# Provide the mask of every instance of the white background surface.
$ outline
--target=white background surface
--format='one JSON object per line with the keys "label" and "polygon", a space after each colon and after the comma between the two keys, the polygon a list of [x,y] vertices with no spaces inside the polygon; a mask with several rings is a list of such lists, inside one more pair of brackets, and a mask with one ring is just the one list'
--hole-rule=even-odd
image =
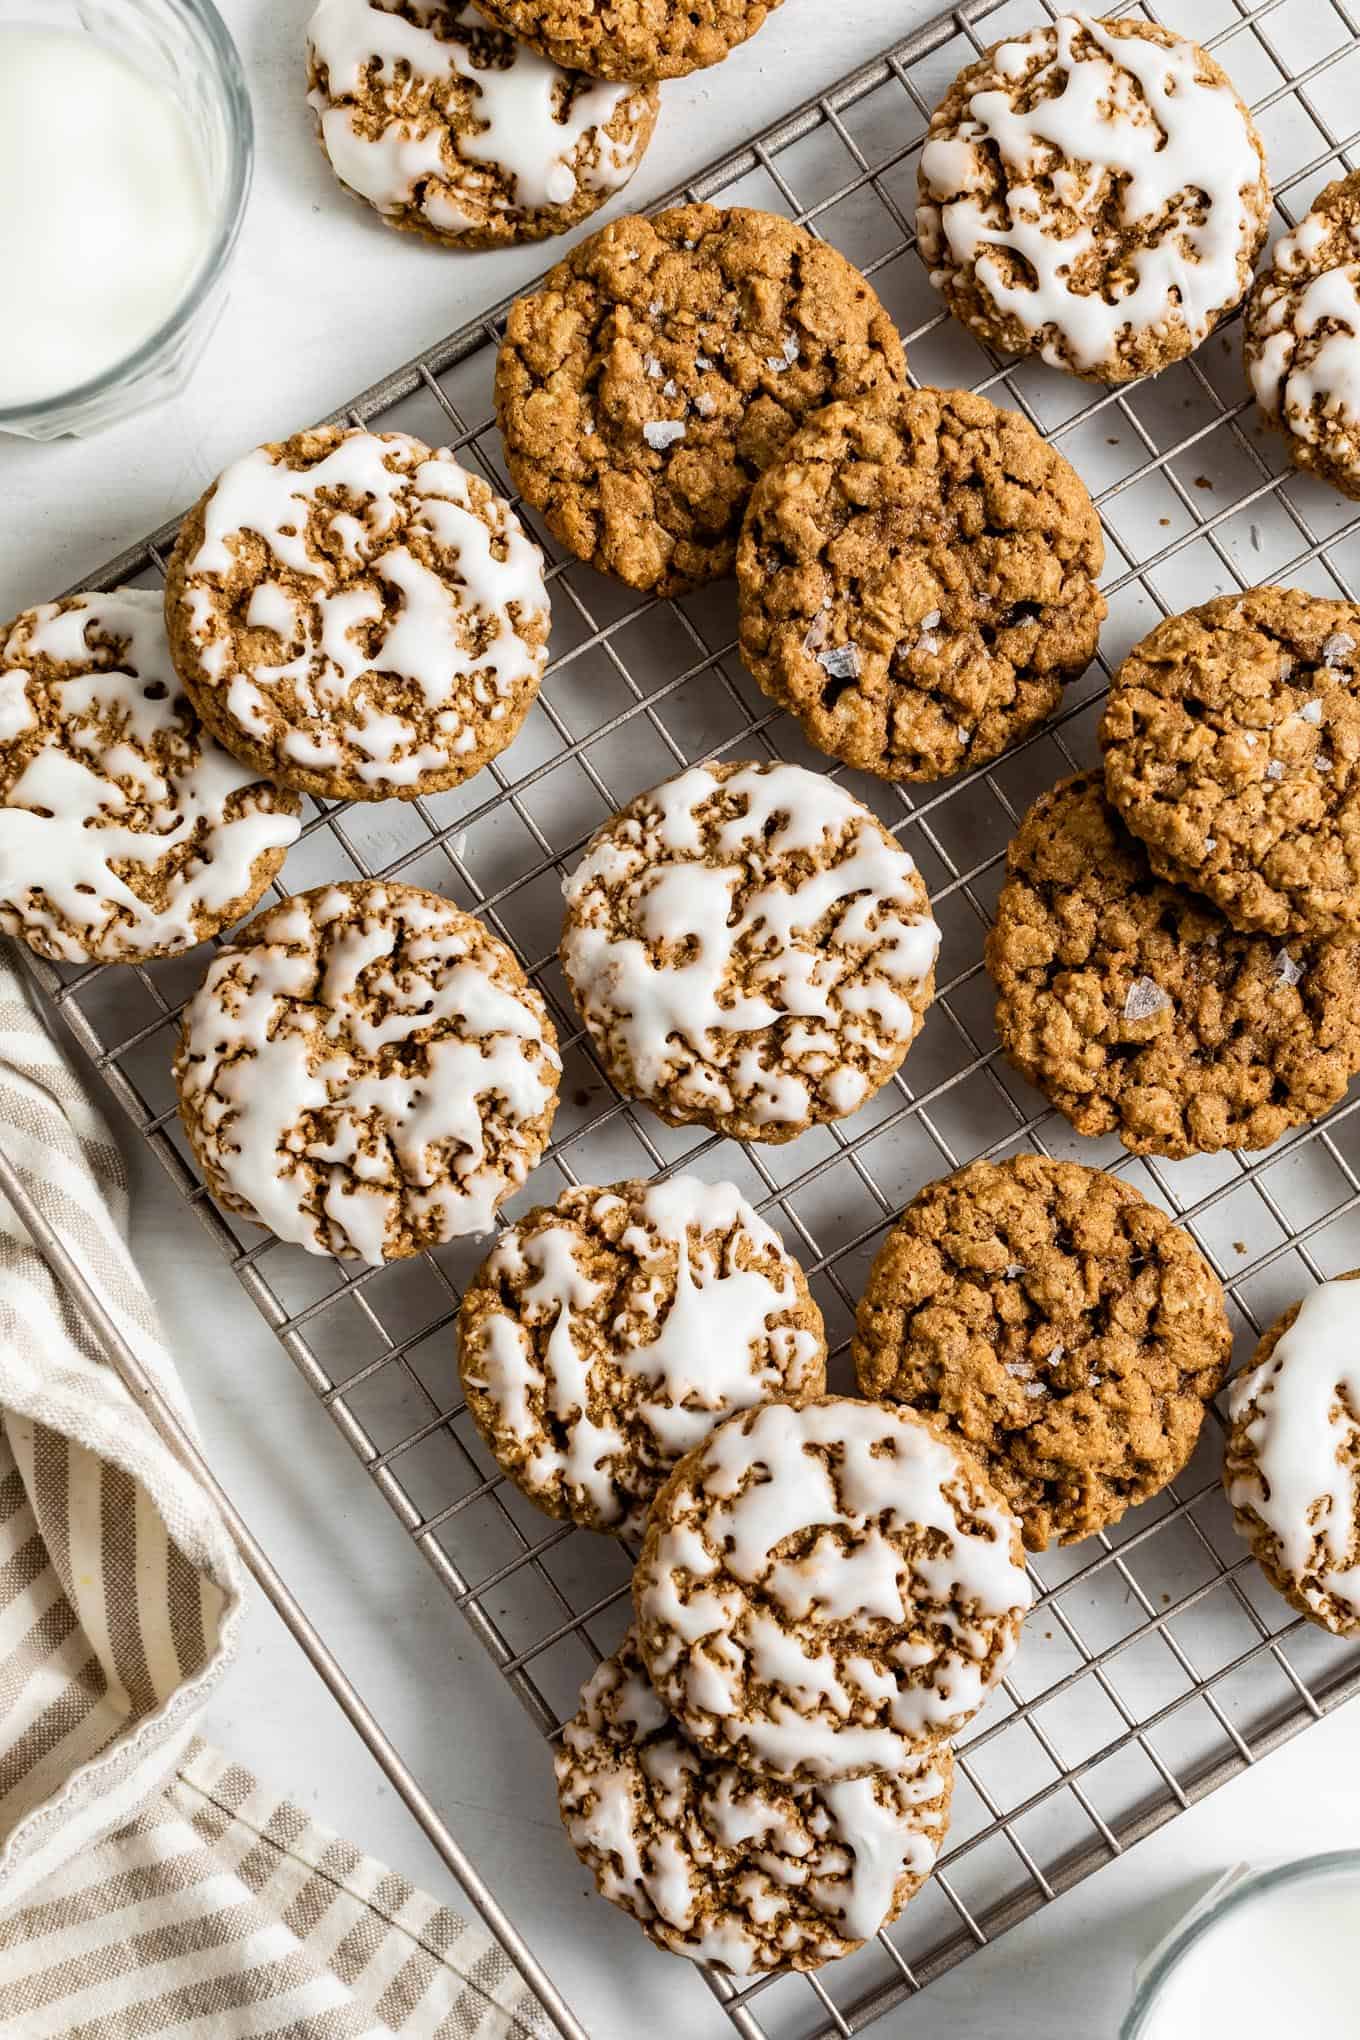
{"label": "white background surface", "polygon": [[[625,2040],[641,2031],[697,2038],[731,2031],[685,1966],[649,1952],[626,1922],[581,1895],[586,1881],[559,1834],[544,1749],[424,1566],[152,1160],[137,1155],[137,1250],[172,1332],[212,1459],[243,1512],[560,1983],[595,2040]],[[187,394],[170,408],[89,442],[39,446],[0,441],[0,616],[56,592],[190,501],[230,455],[308,422],[542,269],[543,249],[455,257],[385,232],[334,187],[312,140],[302,96],[300,0],[220,0],[247,64],[259,130],[256,184],[227,313]],[[1209,1876],[1233,1861],[1342,1845],[1360,1839],[1360,1709],[1341,1713],[937,1984],[881,2030],[939,2040],[1092,2040],[1115,2031],[1136,1963]],[[450,1879],[258,1596],[241,1661],[208,1726],[216,1739],[360,1843],[441,1893]],[[659,134],[631,190],[642,204],[904,33],[932,9],[895,0],[788,0],[753,43],[717,71],[667,87]]]}

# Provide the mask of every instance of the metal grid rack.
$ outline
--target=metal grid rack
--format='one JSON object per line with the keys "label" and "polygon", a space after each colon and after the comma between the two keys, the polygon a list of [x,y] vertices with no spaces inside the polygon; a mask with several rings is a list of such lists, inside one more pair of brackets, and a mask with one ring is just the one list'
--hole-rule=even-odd
{"label": "metal grid rack", "polygon": [[[554,1142],[520,1204],[551,1199],[563,1186],[685,1166],[736,1178],[800,1252],[823,1307],[839,1386],[855,1299],[884,1228],[920,1184],[973,1158],[1028,1148],[1116,1168],[1189,1226],[1227,1284],[1241,1360],[1270,1318],[1311,1283],[1360,1262],[1360,1097],[1263,1154],[1135,1163],[1113,1142],[1083,1141],[999,1061],[980,950],[1008,839],[1029,800],[1096,752],[1095,728],[1108,671],[1155,619],[1211,594],[1270,579],[1358,599],[1360,513],[1291,471],[1246,399],[1234,325],[1153,382],[1107,391],[988,356],[942,313],[913,248],[915,159],[931,108],[956,70],[987,43],[1055,12],[1048,0],[975,0],[942,17],[694,181],[684,195],[787,212],[829,238],[865,270],[902,330],[919,381],[973,385],[1024,412],[1071,458],[1096,495],[1106,530],[1109,613],[1100,659],[1049,726],[991,766],[949,785],[898,788],[852,779],[922,866],[944,933],[938,1000],[902,1074],[853,1119],[768,1151],[667,1128],[610,1089],[574,1016],[555,958],[561,880],[593,827],[636,792],[705,755],[782,755],[817,764],[736,663],[730,584],[672,604],[640,599],[563,557],[530,516],[552,566],[554,651],[539,704],[509,753],[459,792],[409,803],[310,809],[285,873],[289,889],[363,873],[427,884],[482,914],[518,951],[547,998],[563,1039],[565,1074]],[[862,2032],[881,2014],[1360,1689],[1360,1654],[1300,1622],[1266,1589],[1234,1535],[1218,1485],[1221,1417],[1182,1479],[1107,1535],[1032,1562],[1040,1598],[1010,1676],[962,1744],[953,1828],[937,1876],[894,1929],[821,1976],[709,1982],[747,2040],[813,2040]],[[202,974],[203,955],[135,968],[32,968],[544,1735],[572,1712],[581,1680],[626,1623],[628,1556],[612,1543],[544,1520],[497,1476],[457,1396],[450,1326],[479,1245],[462,1241],[418,1261],[356,1273],[261,1237],[207,1199],[179,1131],[169,1075],[175,1014]],[[1360,90],[1360,28],[1349,0],[1197,0],[1180,21],[1215,51],[1253,107],[1269,153],[1278,215],[1289,225],[1360,147],[1349,113]],[[348,415],[451,444],[506,491],[489,398],[502,307],[450,337],[358,399]],[[110,563],[95,584],[156,580],[171,527]]]}

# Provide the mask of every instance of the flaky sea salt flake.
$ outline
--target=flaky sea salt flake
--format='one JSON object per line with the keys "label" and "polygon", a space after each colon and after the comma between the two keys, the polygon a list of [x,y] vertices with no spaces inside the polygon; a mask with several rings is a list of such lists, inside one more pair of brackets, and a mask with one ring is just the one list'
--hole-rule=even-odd
{"label": "flaky sea salt flake", "polygon": [[1172,1003],[1168,994],[1149,977],[1141,976],[1131,982],[1124,1004],[1123,1013],[1125,1020],[1135,1022],[1144,1020],[1170,1008]]}
{"label": "flaky sea salt flake", "polygon": [[1322,706],[1320,698],[1313,698],[1303,704],[1297,712],[1299,719],[1314,725],[1319,725],[1322,720]]}
{"label": "flaky sea salt flake", "polygon": [[1336,666],[1348,658],[1355,650],[1356,640],[1347,632],[1338,632],[1330,635],[1325,641],[1322,647],[1322,661],[1329,666]]}
{"label": "flaky sea salt flake", "polygon": [[1283,779],[1285,771],[1283,761],[1272,759],[1268,763],[1265,769],[1265,777],[1272,781],[1279,781]]}
{"label": "flaky sea salt flake", "polygon": [[647,421],[643,427],[644,440],[654,450],[664,450],[685,437],[686,427],[684,420]]}
{"label": "flaky sea salt flake", "polygon": [[854,645],[827,648],[817,653],[818,662],[831,679],[848,680],[858,678],[860,671],[860,659],[858,651]]}
{"label": "flaky sea salt flake", "polygon": [[660,379],[663,373],[662,362],[654,355],[648,354],[643,357],[644,370],[648,377],[654,379]]}
{"label": "flaky sea salt flake", "polygon": [[783,340],[781,355],[766,357],[766,365],[773,373],[783,373],[800,359],[800,347],[797,338],[791,334],[787,334]]}
{"label": "flaky sea salt flake", "polygon": [[1275,975],[1284,985],[1292,987],[1298,985],[1304,976],[1304,969],[1290,954],[1287,949],[1282,947],[1275,956],[1272,967]]}

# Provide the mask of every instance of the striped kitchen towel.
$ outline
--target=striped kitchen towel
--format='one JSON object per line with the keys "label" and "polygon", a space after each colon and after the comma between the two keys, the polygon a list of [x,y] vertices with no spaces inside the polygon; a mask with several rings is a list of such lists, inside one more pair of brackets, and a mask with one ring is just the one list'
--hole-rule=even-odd
{"label": "striped kitchen towel", "polygon": [[[0,2035],[5,2040],[361,2040],[526,2040],[552,2031],[540,2007],[482,1925],[465,1921],[316,1824],[196,1738],[195,1725],[235,1652],[243,1585],[233,1546],[211,1502],[149,1425],[7,1204],[0,1198]],[[47,1033],[11,954],[0,944],[0,1140],[37,1206],[65,1241],[123,1334],[187,1425],[182,1389],[127,1244],[128,1191],[122,1161],[82,1078]]]}

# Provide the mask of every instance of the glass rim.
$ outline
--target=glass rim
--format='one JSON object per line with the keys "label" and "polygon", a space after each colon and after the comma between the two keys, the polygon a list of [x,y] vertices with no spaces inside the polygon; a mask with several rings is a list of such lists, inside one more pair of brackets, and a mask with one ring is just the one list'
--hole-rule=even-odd
{"label": "glass rim", "polygon": [[1236,1910],[1274,1890],[1313,1879],[1346,1874],[1360,1878],[1360,1849],[1341,1849],[1293,1859],[1243,1875],[1175,1932],[1142,1978],[1120,2028],[1119,2040],[1142,2040],[1148,2031],[1147,2018],[1155,2009],[1165,1984],[1192,1950]]}
{"label": "glass rim", "polygon": [[184,291],[170,312],[142,341],[95,376],[17,405],[0,405],[0,431],[7,431],[98,399],[144,371],[186,330],[223,273],[239,238],[253,175],[254,143],[253,112],[239,52],[213,0],[168,0],[168,5],[197,25],[205,34],[225,103],[228,153],[226,189],[217,208],[210,242]]}

